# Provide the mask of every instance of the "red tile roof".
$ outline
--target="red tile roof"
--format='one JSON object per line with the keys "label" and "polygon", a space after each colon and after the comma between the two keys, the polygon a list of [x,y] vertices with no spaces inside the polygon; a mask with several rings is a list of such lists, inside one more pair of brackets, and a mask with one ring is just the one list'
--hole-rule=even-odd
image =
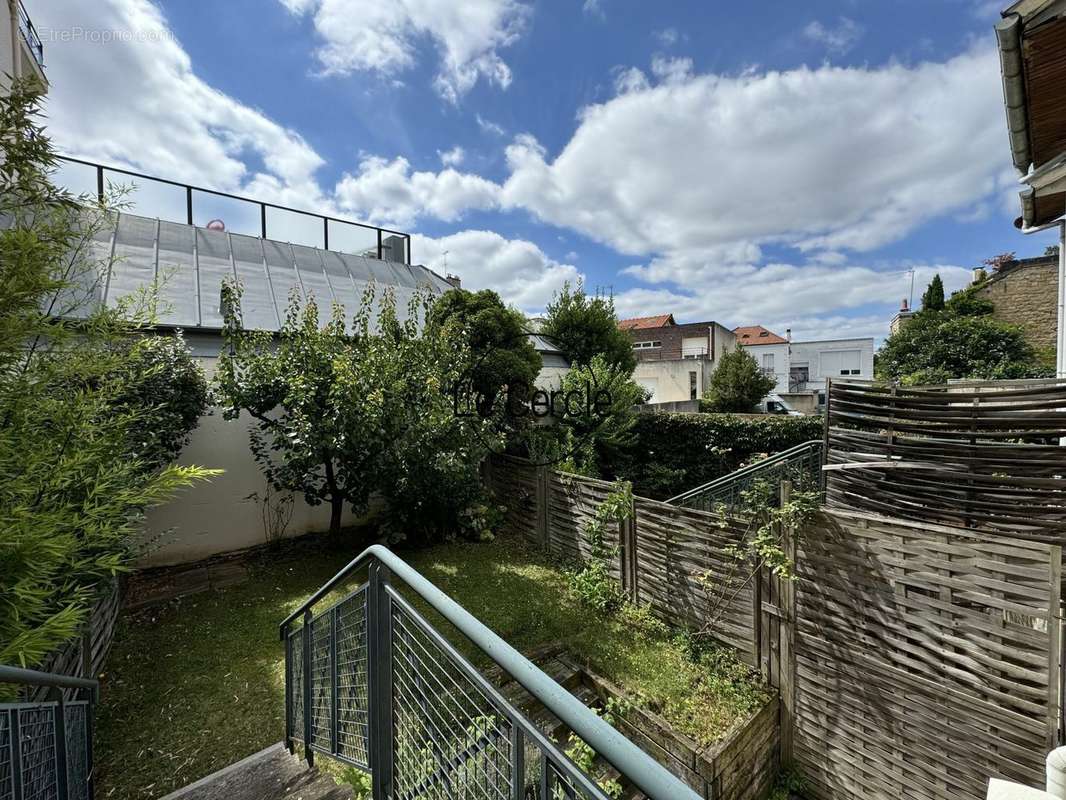
{"label": "red tile roof", "polygon": [[786,339],[776,334],[761,326],[743,326],[735,328],[734,332],[737,338],[738,343],[746,345],[758,345],[787,343]]}
{"label": "red tile roof", "polygon": [[675,325],[672,314],[665,314],[656,316],[625,319],[621,320],[617,323],[619,328],[623,330],[652,329]]}

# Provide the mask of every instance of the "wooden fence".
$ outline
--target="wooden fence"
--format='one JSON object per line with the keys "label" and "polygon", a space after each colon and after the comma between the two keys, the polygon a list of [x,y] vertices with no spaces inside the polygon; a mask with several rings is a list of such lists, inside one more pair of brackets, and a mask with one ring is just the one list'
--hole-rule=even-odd
{"label": "wooden fence", "polygon": [[[75,677],[96,677],[101,673],[114,637],[115,627],[121,607],[121,582],[116,578],[102,590],[93,606],[80,634],[55,651],[37,668],[45,672]],[[48,687],[38,687],[29,692],[29,701],[43,701],[49,692]],[[68,696],[74,694],[67,690]]]}
{"label": "wooden fence", "polygon": [[[997,776],[1041,786],[1045,753],[1059,742],[1061,729],[1061,547],[1048,543],[830,508],[802,532],[785,532],[784,545],[796,564],[797,579],[733,580],[738,564],[727,548],[744,540],[744,522],[636,496],[631,521],[617,529],[618,577],[625,592],[671,625],[701,628],[717,604],[697,576],[709,573],[712,585],[735,585],[716,615],[715,636],[734,647],[780,691],[781,755],[807,778],[813,796],[822,800],[892,798],[984,799],[988,778]],[[489,471],[491,484],[508,508],[508,527],[560,557],[575,558],[589,554],[581,524],[611,489],[607,483],[500,458]]]}
{"label": "wooden fence", "polygon": [[829,505],[964,527],[1003,531],[1013,536],[1066,544],[1066,450],[1057,441],[1066,435],[1066,381],[989,381],[934,387],[897,387],[872,383],[833,380],[829,385],[826,416],[827,498]]}

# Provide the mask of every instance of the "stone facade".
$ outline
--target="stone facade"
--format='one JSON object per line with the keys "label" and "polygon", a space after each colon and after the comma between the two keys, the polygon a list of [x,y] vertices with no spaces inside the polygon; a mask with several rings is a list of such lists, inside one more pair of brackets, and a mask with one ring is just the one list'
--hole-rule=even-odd
{"label": "stone facade", "polygon": [[982,286],[976,291],[978,295],[991,301],[995,307],[993,317],[1000,321],[1021,326],[1029,343],[1039,349],[1055,348],[1057,321],[1057,288],[1058,260],[1056,256],[1045,256],[1036,258],[1022,259],[1005,264]]}

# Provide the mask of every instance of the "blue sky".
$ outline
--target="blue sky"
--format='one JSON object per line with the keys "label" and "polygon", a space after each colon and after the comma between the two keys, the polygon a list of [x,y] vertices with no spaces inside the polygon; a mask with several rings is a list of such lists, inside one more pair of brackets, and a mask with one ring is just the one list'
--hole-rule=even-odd
{"label": "blue sky", "polygon": [[[526,312],[537,313],[564,281],[583,280],[588,288],[611,287],[621,316],[673,312],[679,320],[715,319],[727,325],[762,324],[803,337],[883,336],[915,269],[917,295],[936,271],[955,289],[984,258],[1012,249],[1022,256],[1042,253],[1055,234],[1024,237],[1013,228],[1018,188],[1010,163],[992,28],[999,7],[974,0],[860,0],[742,4],[597,0],[547,3],[516,0],[232,0],[228,2],[121,0],[28,2],[43,36],[51,88],[48,112],[54,137],[65,152],[166,177],[411,231],[415,260],[460,274],[468,288],[492,288]],[[162,201],[147,188],[134,198],[146,214]],[[230,229],[240,229],[240,212],[231,211]]]}

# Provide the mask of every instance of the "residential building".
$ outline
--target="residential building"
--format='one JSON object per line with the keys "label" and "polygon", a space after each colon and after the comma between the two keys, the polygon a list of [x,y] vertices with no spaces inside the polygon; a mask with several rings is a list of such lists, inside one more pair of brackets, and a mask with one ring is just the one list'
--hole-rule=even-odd
{"label": "residential building", "polygon": [[1038,257],[1012,260],[1001,263],[998,269],[990,272],[980,268],[974,271],[975,294],[992,302],[994,306],[993,317],[1000,321],[1019,326],[1033,348],[1044,350],[1053,349],[1056,343],[1058,308],[1057,309],[1059,259],[1056,254]]}
{"label": "residential building", "polygon": [[42,91],[48,91],[48,82],[44,68],[44,47],[22,0],[0,0],[0,91],[6,92],[9,85],[9,78],[20,79],[28,78],[34,80]]}
{"label": "residential building", "polygon": [[790,410],[812,413],[824,406],[825,379],[843,377],[865,380],[873,379],[874,341],[872,337],[848,339],[793,341],[789,329],[783,337],[761,326],[741,326],[735,329],[737,344],[745,347],[756,360],[763,372],[776,380],[768,403],[781,403]]}
{"label": "residential building", "polygon": [[890,323],[890,334],[895,334],[913,317],[915,313],[910,307],[907,298],[903,298],[901,301],[900,309],[892,319]]}
{"label": "residential building", "polygon": [[[1056,283],[1056,330],[1057,374],[1066,378],[1066,325],[1063,318],[1066,294],[1066,171],[1066,60],[1062,56],[1066,46],[1066,4],[1060,0],[1015,0],[1002,13],[1002,19],[996,26],[1012,161],[1025,188],[1020,192],[1021,215],[1014,223],[1024,234],[1057,227],[1060,241]],[[1040,271],[1024,270],[1013,277],[1015,286],[1034,278],[1038,284]]]}
{"label": "residential building", "polygon": [[633,378],[650,393],[649,404],[698,401],[703,395],[715,368],[724,354],[735,348],[736,338],[732,331],[720,324],[712,321],[678,324],[672,314],[621,320],[617,325],[632,336],[637,363]]}

